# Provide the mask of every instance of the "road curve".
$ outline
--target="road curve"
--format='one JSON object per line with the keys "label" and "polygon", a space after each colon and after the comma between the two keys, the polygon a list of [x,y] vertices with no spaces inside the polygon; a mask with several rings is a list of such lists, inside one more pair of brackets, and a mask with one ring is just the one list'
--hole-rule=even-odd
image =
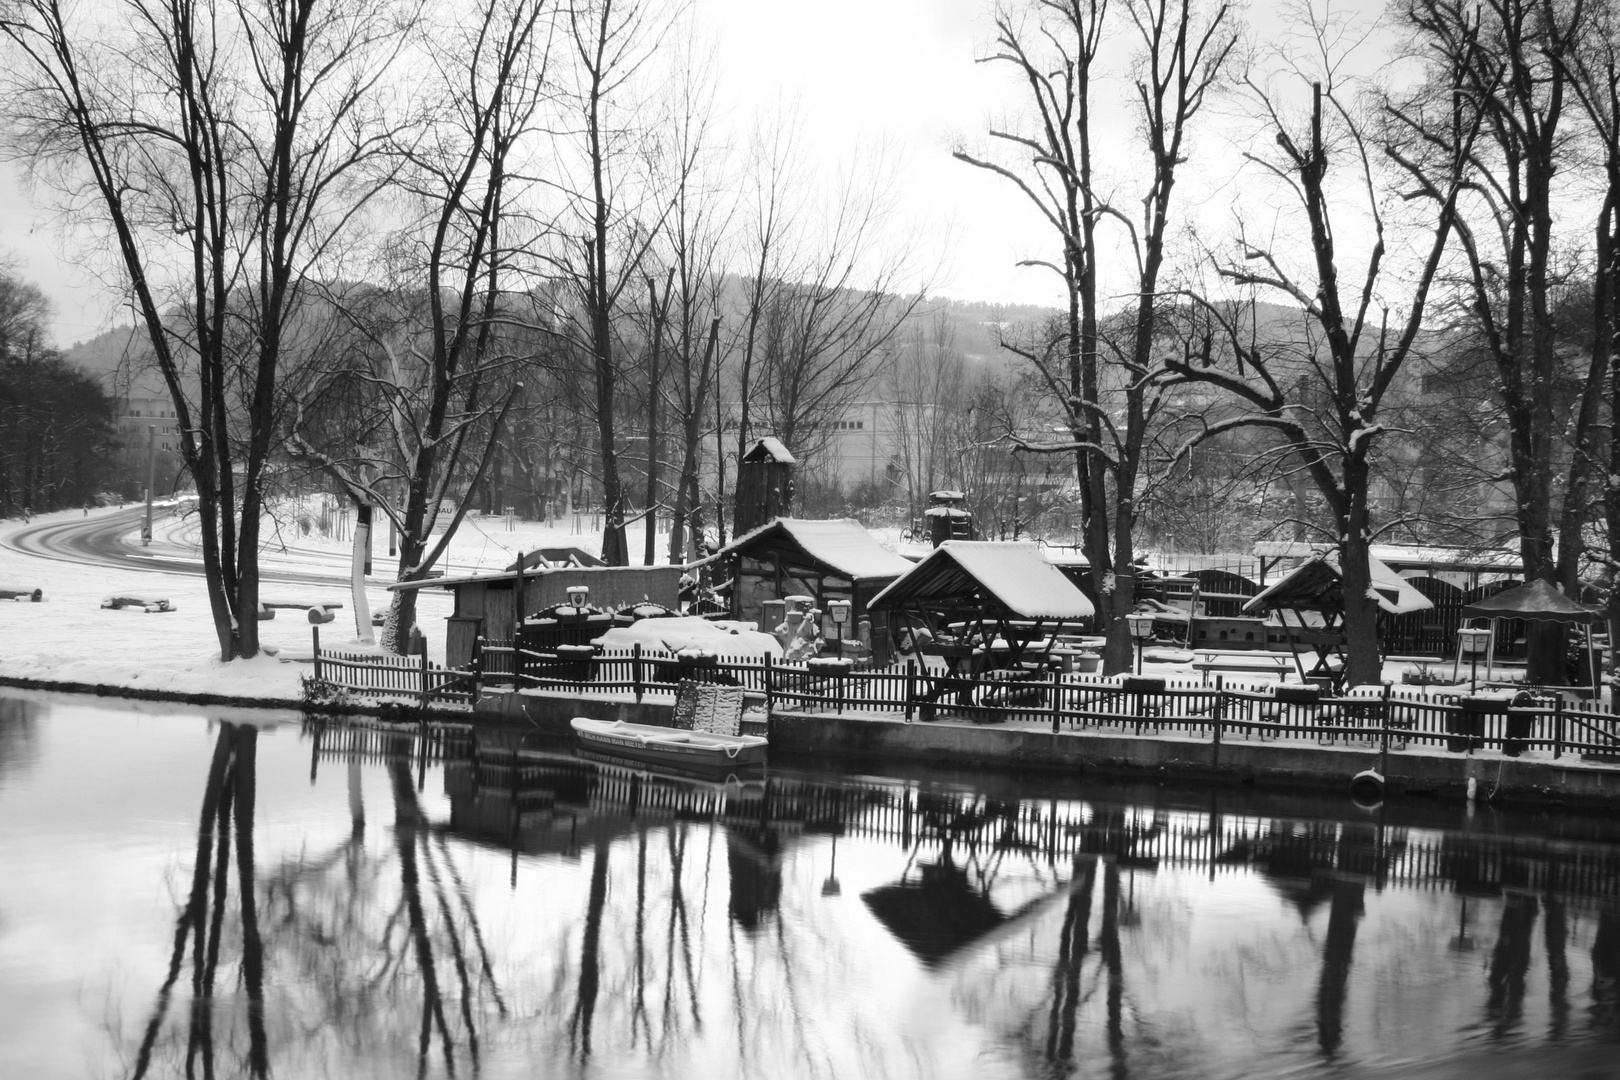
{"label": "road curve", "polygon": [[[33,556],[77,564],[107,566],[125,570],[203,575],[201,561],[182,548],[160,543],[153,548],[142,547],[135,539],[146,510],[138,505],[107,514],[28,525],[0,539],[0,546]],[[313,584],[346,584],[345,575],[282,570],[261,570],[262,582]]]}

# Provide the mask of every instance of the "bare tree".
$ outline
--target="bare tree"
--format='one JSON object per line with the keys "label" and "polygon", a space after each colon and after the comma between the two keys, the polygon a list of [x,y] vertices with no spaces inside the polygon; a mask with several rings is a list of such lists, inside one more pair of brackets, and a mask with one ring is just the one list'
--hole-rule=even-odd
{"label": "bare tree", "polygon": [[[1443,158],[1430,172],[1443,175],[1456,151],[1452,134],[1454,106],[1437,95],[1458,94],[1482,136],[1471,148],[1468,192],[1459,204],[1458,241],[1465,262],[1458,305],[1473,321],[1472,343],[1491,356],[1501,405],[1508,427],[1506,475],[1515,493],[1518,542],[1527,578],[1553,581],[1572,591],[1577,585],[1595,463],[1592,451],[1608,345],[1588,353],[1588,371],[1572,400],[1565,397],[1552,303],[1560,253],[1557,235],[1558,180],[1568,167],[1577,125],[1570,124],[1571,76],[1578,42],[1588,31],[1595,6],[1539,0],[1411,0],[1401,14],[1437,74],[1414,100],[1395,105],[1392,112],[1407,130],[1416,162],[1425,148]],[[1532,678],[1558,682],[1564,663],[1561,630],[1549,624],[1530,631],[1529,671]]]}
{"label": "bare tree", "polygon": [[[505,416],[519,391],[512,369],[531,354],[536,341],[517,327],[516,301],[510,296],[534,230],[519,210],[527,187],[522,159],[548,85],[544,0],[483,0],[470,24],[439,27],[427,49],[436,75],[427,132],[405,148],[401,180],[420,216],[392,245],[394,286],[342,304],[360,342],[309,383],[288,443],[291,451],[336,479],[360,506],[380,506],[400,530],[398,581],[422,581],[445,552],[493,455]],[[383,634],[383,647],[400,652],[415,618],[415,590],[395,590]],[[333,413],[330,396],[346,386],[371,403],[369,411]],[[314,411],[326,420],[322,439],[308,422]]]}
{"label": "bare tree", "polygon": [[596,421],[598,474],[604,505],[602,558],[611,566],[628,563],[625,523],[628,505],[619,460],[619,385],[628,368],[618,341],[616,322],[626,298],[625,290],[638,280],[647,251],[661,228],[665,210],[649,196],[636,82],[666,26],[667,13],[641,0],[572,0],[559,12],[559,33],[570,55],[572,79],[558,94],[555,188],[564,205],[553,226],[556,239],[547,257],[559,289],[558,321],[553,328],[589,374],[589,407]]}
{"label": "bare tree", "polygon": [[927,493],[945,486],[956,471],[953,458],[964,437],[964,424],[972,388],[963,356],[955,345],[955,331],[949,316],[941,310],[921,322],[913,320],[912,331],[894,352],[885,375],[885,390],[894,428],[898,462],[903,475],[910,518],[919,515]]}
{"label": "bare tree", "polygon": [[[1220,3],[1203,12],[1190,0],[1127,0],[1124,6],[1142,50],[1133,96],[1151,169],[1140,222],[1097,186],[1091,128],[1099,51],[1105,40],[1106,0],[1040,0],[1034,25],[1023,23],[1004,8],[996,17],[997,40],[986,61],[1010,66],[1028,87],[1032,112],[1027,127],[990,132],[1015,157],[1008,162],[958,149],[955,158],[1007,179],[1038,209],[1064,246],[1063,260],[1039,263],[1060,274],[1068,295],[1067,318],[1060,335],[1049,336],[1032,349],[1008,345],[1039,371],[1048,393],[1061,404],[1070,438],[1062,443],[1018,439],[1028,450],[1075,453],[1086,550],[1107,636],[1106,669],[1121,670],[1129,663],[1130,646],[1123,617],[1136,607],[1134,536],[1143,460],[1162,389],[1153,376],[1165,301],[1160,292],[1172,215],[1172,195],[1186,160],[1190,126],[1223,73],[1238,40],[1230,5]],[[1125,231],[1134,261],[1134,316],[1110,334],[1098,314],[1099,225],[1109,219]],[[1030,43],[1043,40],[1046,47],[1034,52]]]}
{"label": "bare tree", "polygon": [[[1451,113],[1449,171],[1425,171],[1389,142],[1380,147],[1331,81],[1311,84],[1309,110],[1302,122],[1290,122],[1280,88],[1250,76],[1246,80],[1277,151],[1246,155],[1294,199],[1310,242],[1305,264],[1296,271],[1286,250],[1248,234],[1240,235],[1235,256],[1216,265],[1222,279],[1243,289],[1264,290],[1297,306],[1296,336],[1255,333],[1252,308],[1197,298],[1206,319],[1204,336],[1189,338],[1181,356],[1166,360],[1171,382],[1200,382],[1222,389],[1243,407],[1236,415],[1204,425],[1199,438],[1242,427],[1256,427],[1274,434],[1289,466],[1305,474],[1328,507],[1340,565],[1347,656],[1344,677],[1351,685],[1379,682],[1378,612],[1368,561],[1374,530],[1369,481],[1376,447],[1388,429],[1382,407],[1415,350],[1432,287],[1455,223],[1456,208],[1476,127],[1457,98]],[[1390,278],[1385,262],[1387,214],[1381,162],[1391,165],[1391,180],[1415,187],[1414,201],[1434,214],[1426,221],[1401,222],[1400,246],[1416,248],[1416,271],[1402,284],[1409,299],[1403,314],[1378,301]],[[1370,245],[1358,270],[1336,242],[1349,220],[1364,222]],[[1328,40],[1346,29],[1342,24],[1315,21],[1308,27],[1332,78],[1336,56]],[[1352,179],[1343,185],[1333,163],[1344,162]],[[1286,79],[1291,86],[1304,76],[1295,68]]]}
{"label": "bare tree", "polygon": [[68,10],[56,0],[24,0],[0,10],[0,30],[10,47],[11,150],[58,186],[74,211],[102,225],[174,406],[182,456],[197,488],[203,563],[222,658],[250,657],[258,651],[259,533],[266,469],[279,440],[274,429],[283,332],[301,310],[310,278],[335,269],[326,264],[388,176],[378,165],[391,140],[375,98],[404,41],[411,12],[390,0],[328,6],[313,0],[270,0],[202,8],[182,0],[121,3],[118,16]]}

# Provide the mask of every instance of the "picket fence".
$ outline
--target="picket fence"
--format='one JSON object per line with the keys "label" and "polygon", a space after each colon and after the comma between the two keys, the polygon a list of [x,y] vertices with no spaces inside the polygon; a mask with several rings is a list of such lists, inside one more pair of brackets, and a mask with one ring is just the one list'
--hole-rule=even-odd
{"label": "picket fence", "polygon": [[1530,749],[1620,764],[1620,718],[1603,703],[1569,703],[1562,695],[1530,689],[1531,701],[1519,707],[1494,699],[1431,696],[1427,690],[1369,686],[1336,697],[1311,686],[1193,678],[1172,679],[1009,671],[971,678],[909,661],[883,669],[861,669],[838,659],[789,664],[767,657],[681,656],[653,650],[562,646],[554,652],[537,652],[480,638],[468,670],[433,667],[424,659],[319,652],[317,637],[317,676],[362,693],[414,697],[424,704],[441,701],[471,703],[488,687],[631,695],[637,700],[672,700],[681,679],[740,685],[772,711],[873,712],[923,722],[947,717],[979,723],[1037,723],[1055,732],[1083,730],[1208,741],[1217,761],[1222,742],[1311,739],[1323,745],[1360,746],[1385,752],[1413,746],[1443,747],[1456,752],[1492,747],[1514,756]]}

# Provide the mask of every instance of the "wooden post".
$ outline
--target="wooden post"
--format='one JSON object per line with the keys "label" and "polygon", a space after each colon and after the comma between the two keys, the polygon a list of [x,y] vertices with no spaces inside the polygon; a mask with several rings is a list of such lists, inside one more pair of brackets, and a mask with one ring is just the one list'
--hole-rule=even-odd
{"label": "wooden post", "polygon": [[632,653],[632,678],[635,701],[639,704],[643,697],[642,658],[642,646],[640,642],[634,642]]}
{"label": "wooden post", "polygon": [[1379,714],[1381,741],[1379,774],[1385,778],[1386,786],[1388,777],[1387,761],[1389,750],[1391,714],[1391,684],[1386,682],[1383,686],[1382,699]]}
{"label": "wooden post", "polygon": [[428,706],[430,698],[429,689],[429,678],[428,659],[425,649],[419,654],[420,692],[420,700],[421,708],[425,711]]}
{"label": "wooden post", "polygon": [[837,715],[841,715],[843,710],[845,694],[845,687],[847,675],[841,666],[835,680],[835,711]]}
{"label": "wooden post", "polygon": [[1217,673],[1215,681],[1216,700],[1213,713],[1212,766],[1219,765],[1225,706],[1224,681],[1224,674]]}
{"label": "wooden post", "polygon": [[314,679],[320,682],[322,675],[320,652],[320,633],[318,624],[311,624],[313,648]]}
{"label": "wooden post", "polygon": [[1052,726],[1052,732],[1055,736],[1060,732],[1061,716],[1061,695],[1062,681],[1059,673],[1049,671],[1050,679]]}
{"label": "wooden post", "polygon": [[913,719],[914,705],[916,690],[916,659],[907,659],[906,664],[904,714],[905,720],[909,722]]}
{"label": "wooden post", "polygon": [[484,639],[482,635],[477,635],[475,641],[470,666],[472,703],[476,704],[481,698],[481,687],[483,668],[483,651]]}
{"label": "wooden post", "polygon": [[517,669],[517,657],[516,650],[518,646],[519,633],[523,619],[524,564],[525,556],[523,552],[519,550],[517,562],[517,575],[514,584],[514,618],[512,635],[514,676]]}
{"label": "wooden post", "polygon": [[1561,757],[1565,741],[1565,720],[1562,694],[1555,697],[1555,735],[1554,756],[1555,760]]}
{"label": "wooden post", "polygon": [[774,666],[772,656],[767,653],[763,657],[764,662],[763,679],[766,703],[766,714],[768,719],[774,710],[774,699],[773,674]]}

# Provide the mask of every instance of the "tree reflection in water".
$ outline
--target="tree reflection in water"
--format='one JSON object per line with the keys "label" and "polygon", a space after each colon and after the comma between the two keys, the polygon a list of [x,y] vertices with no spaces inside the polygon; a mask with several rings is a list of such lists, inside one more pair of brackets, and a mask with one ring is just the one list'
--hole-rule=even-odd
{"label": "tree reflection in water", "polygon": [[[147,1075],[159,1051],[180,1054],[180,1032],[164,1032],[175,988],[190,957],[192,995],[184,1032],[184,1073],[191,1078],[199,1067],[206,1078],[214,1076],[217,1034],[215,994],[222,940],[225,936],[232,837],[236,838],[238,897],[239,966],[246,999],[247,1046],[238,1070],[259,1078],[269,1074],[264,1011],[263,949],[259,931],[253,860],[257,727],[221,722],[204,790],[189,894],[177,920],[170,965],[138,1051],[132,1075],[138,1079]],[[226,1032],[226,1045],[236,1047],[236,1040]]]}
{"label": "tree reflection in water", "polygon": [[[1507,1042],[1544,1018],[1548,1038],[1590,1036],[1572,1015],[1591,946],[1591,1028],[1620,1028],[1620,919],[1547,893],[1473,903],[1462,920],[1500,926],[1490,957],[1459,962],[1448,947],[1457,899],[1537,876],[1488,836],[1413,834],[1376,824],[1084,802],[997,802],[969,789],[871,778],[807,780],[788,774],[736,785],[684,782],[541,750],[445,761],[446,820],[419,791],[424,760],[408,734],[347,763],[348,828],[338,799],[322,845],[293,852],[253,877],[253,731],[224,726],[217,735],[168,974],[140,1047],[135,1075],[410,1075],[632,1072],[654,1075],[966,1075],[957,1050],[982,1056],[986,1075],[1189,1077],[1232,1064],[1262,1044],[1307,1073],[1363,1065],[1377,1017],[1409,1013],[1419,984],[1377,972],[1396,950],[1425,942],[1390,938],[1392,904],[1444,886],[1438,964],[1488,972],[1454,996],[1444,1032],[1401,1036],[1436,1047],[1466,1027]],[[380,779],[393,808],[391,827],[366,826],[361,776]],[[1528,993],[1540,938],[1549,976],[1544,1009]],[[1594,853],[1571,847],[1591,877]],[[266,1024],[265,968],[275,975]]]}

